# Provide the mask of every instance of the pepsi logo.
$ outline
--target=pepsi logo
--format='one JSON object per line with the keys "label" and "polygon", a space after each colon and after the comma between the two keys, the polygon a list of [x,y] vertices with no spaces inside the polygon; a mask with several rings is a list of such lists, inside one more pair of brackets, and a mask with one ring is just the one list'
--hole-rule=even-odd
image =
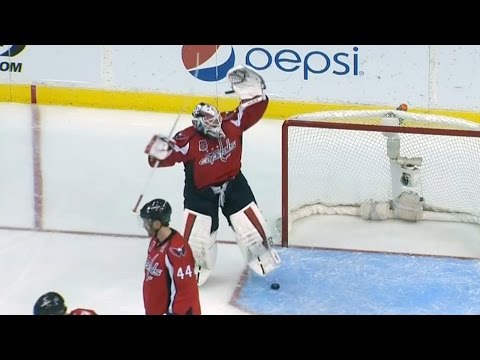
{"label": "pepsi logo", "polygon": [[182,50],[182,60],[185,67],[191,75],[203,81],[213,82],[221,80],[225,78],[229,70],[234,66],[235,60],[235,53],[232,45],[183,45]]}
{"label": "pepsi logo", "polygon": [[26,46],[27,45],[0,45],[0,56],[13,57],[20,53]]}

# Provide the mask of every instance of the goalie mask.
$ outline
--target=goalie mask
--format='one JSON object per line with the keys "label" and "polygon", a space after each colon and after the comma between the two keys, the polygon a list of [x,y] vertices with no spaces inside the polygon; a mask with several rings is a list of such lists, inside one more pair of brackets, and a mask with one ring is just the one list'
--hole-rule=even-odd
{"label": "goalie mask", "polygon": [[220,113],[215,107],[208,104],[202,102],[197,105],[192,113],[193,118],[192,123],[196,130],[208,136],[215,138],[221,138],[226,137],[221,127],[222,123],[222,118]]}

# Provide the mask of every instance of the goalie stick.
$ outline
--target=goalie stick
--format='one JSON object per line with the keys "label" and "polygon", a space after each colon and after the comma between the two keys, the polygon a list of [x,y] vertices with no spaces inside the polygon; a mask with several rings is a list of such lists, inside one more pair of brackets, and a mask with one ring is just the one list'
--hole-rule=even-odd
{"label": "goalie stick", "polygon": [[[159,163],[159,159],[156,159],[154,164],[150,171],[145,183],[143,189],[138,198],[132,210],[133,213],[136,214],[139,206],[143,198],[145,193],[149,187],[150,183],[152,179],[156,169]],[[174,134],[174,131],[182,114],[185,110],[186,104],[184,103],[181,110],[178,114],[167,137],[170,143]],[[195,78],[198,74],[199,60],[199,54],[197,51],[196,57],[196,61]]]}

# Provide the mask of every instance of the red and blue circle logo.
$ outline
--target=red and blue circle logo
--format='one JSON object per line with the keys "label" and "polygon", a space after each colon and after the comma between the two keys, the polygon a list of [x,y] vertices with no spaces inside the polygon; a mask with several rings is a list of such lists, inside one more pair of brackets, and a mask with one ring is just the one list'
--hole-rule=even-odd
{"label": "red and blue circle logo", "polygon": [[199,80],[211,82],[222,80],[226,77],[228,71],[234,66],[235,60],[235,53],[232,45],[183,45],[182,50],[182,60],[185,67],[190,73],[193,76],[199,79]]}

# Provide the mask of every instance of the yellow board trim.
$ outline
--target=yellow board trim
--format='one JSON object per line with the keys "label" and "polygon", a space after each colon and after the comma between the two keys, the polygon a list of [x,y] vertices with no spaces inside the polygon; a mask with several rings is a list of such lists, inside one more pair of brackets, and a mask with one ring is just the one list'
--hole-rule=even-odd
{"label": "yellow board trim", "polygon": [[[172,113],[189,113],[198,102],[202,101],[216,105],[223,110],[234,109],[238,104],[238,98],[234,96],[230,97],[217,97],[189,95],[181,95],[158,93],[143,93],[139,92],[97,89],[56,87],[37,85],[37,103],[41,105],[71,106],[107,109],[145,111]],[[381,106],[353,104],[337,104],[285,101],[272,99],[264,118],[283,120],[298,114],[322,111],[351,110],[367,110],[382,109],[387,106]],[[31,103],[31,92],[30,85],[20,85],[0,84],[0,102]],[[480,123],[480,112],[456,110],[409,108],[411,112],[426,113],[461,118]],[[392,104],[391,107],[397,106],[399,104]]]}

